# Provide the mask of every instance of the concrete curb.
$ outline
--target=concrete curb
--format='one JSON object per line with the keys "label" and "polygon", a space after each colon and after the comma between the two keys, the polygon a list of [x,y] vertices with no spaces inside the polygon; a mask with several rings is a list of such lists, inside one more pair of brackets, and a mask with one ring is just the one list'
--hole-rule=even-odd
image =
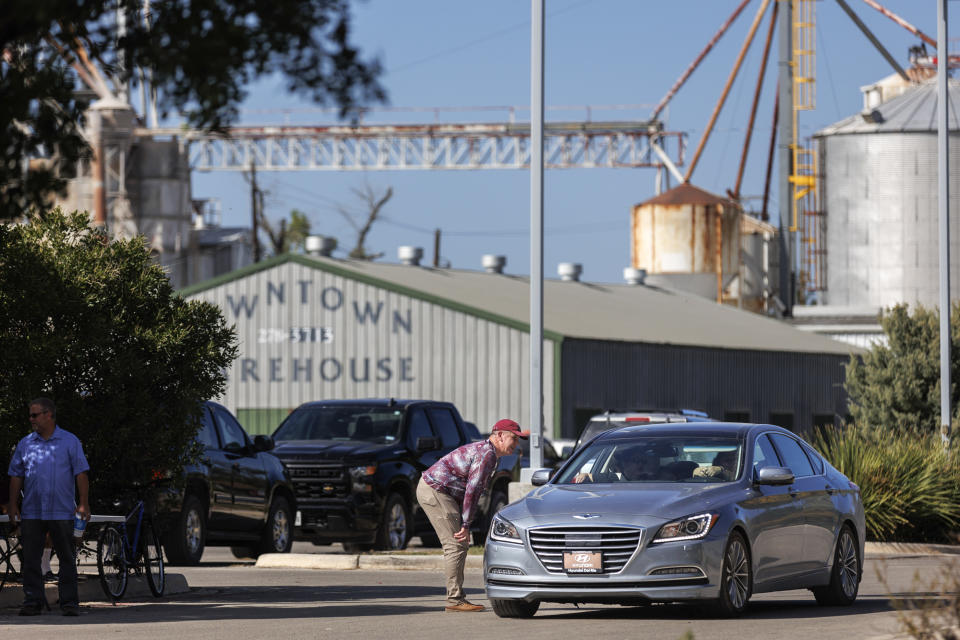
{"label": "concrete curb", "polygon": [[[78,575],[78,592],[80,603],[109,601],[100,584],[98,574],[82,573]],[[124,596],[120,600],[127,601],[139,599],[154,599],[144,578],[130,575],[127,586]],[[19,607],[23,600],[23,591],[21,583],[5,583],[0,594],[0,608]],[[184,575],[176,573],[165,573],[165,581],[164,596],[189,592],[189,586]],[[56,582],[44,584],[45,596],[53,609],[58,598],[58,590]]]}
{"label": "concrete curb", "polygon": [[937,544],[913,543],[893,543],[865,542],[865,555],[891,556],[896,555],[953,555],[960,554],[960,546]]}
{"label": "concrete curb", "polygon": [[[443,570],[443,556],[436,554],[424,555],[404,554],[362,555],[348,554],[305,554],[289,553],[287,554],[263,554],[257,560],[255,566],[261,568],[291,568],[333,570],[350,570],[354,569],[373,570]],[[482,556],[467,556],[466,568],[482,568]]]}

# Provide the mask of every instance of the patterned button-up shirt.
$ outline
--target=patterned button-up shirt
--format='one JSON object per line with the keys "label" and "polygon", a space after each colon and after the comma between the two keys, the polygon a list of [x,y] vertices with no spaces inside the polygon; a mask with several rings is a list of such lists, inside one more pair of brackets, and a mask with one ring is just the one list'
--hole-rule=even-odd
{"label": "patterned button-up shirt", "polygon": [[469,528],[475,515],[476,505],[497,467],[497,454],[489,439],[461,446],[444,456],[423,473],[423,480],[435,490],[445,493],[462,502],[462,525]]}

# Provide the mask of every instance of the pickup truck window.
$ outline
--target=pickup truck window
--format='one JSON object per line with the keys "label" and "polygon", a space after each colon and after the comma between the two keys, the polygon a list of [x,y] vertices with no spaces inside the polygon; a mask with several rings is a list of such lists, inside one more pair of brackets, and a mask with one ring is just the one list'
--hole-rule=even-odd
{"label": "pickup truck window", "polygon": [[242,448],[247,446],[246,436],[239,424],[229,414],[215,406],[214,411],[215,420],[219,428],[223,449],[229,449],[231,444]]}
{"label": "pickup truck window", "polygon": [[417,439],[421,437],[435,437],[425,413],[422,409],[416,407],[410,414],[407,443],[412,451],[416,448]]}
{"label": "pickup truck window", "polygon": [[204,406],[202,417],[200,430],[198,431],[197,440],[206,448],[219,449],[219,443],[217,434],[209,410]]}
{"label": "pickup truck window", "polygon": [[439,433],[441,438],[443,448],[454,448],[459,446],[462,440],[461,435],[454,418],[451,412],[445,408],[430,408],[428,411],[430,420]]}
{"label": "pickup truck window", "polygon": [[393,407],[362,406],[320,406],[301,408],[293,412],[278,429],[273,436],[275,441],[312,440],[358,441],[385,444],[395,442],[399,433],[402,412]]}

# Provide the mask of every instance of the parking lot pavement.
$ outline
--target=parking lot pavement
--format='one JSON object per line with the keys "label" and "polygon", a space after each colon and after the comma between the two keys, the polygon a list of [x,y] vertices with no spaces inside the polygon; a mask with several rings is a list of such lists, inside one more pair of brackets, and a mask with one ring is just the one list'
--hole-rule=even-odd
{"label": "parking lot pavement", "polygon": [[[523,636],[525,640],[564,637],[633,637],[679,639],[689,632],[698,640],[769,636],[787,640],[815,637],[819,640],[888,639],[903,637],[880,574],[895,593],[921,598],[929,596],[912,584],[914,573],[928,574],[942,564],[942,558],[917,556],[867,560],[860,597],[853,607],[819,607],[807,590],[755,595],[745,618],[734,620],[713,620],[702,607],[667,605],[635,607],[559,604],[545,604],[532,620],[502,620],[490,611],[474,614],[448,614],[443,611],[443,578],[438,571],[343,571],[272,569],[255,568],[250,561],[235,561],[228,550],[217,550],[198,567],[181,568],[191,587],[188,592],[159,598],[136,598],[116,604],[83,602],[79,619],[46,614],[36,618],[18,618],[15,608],[0,610],[0,624],[4,637],[20,632],[43,638],[68,633],[72,640],[99,639],[115,633],[136,634],[137,640],[178,638],[205,639],[355,637],[368,639],[410,637],[419,640],[448,640],[453,625],[470,635]],[[488,606],[479,570],[468,570],[465,583],[468,599]]]}

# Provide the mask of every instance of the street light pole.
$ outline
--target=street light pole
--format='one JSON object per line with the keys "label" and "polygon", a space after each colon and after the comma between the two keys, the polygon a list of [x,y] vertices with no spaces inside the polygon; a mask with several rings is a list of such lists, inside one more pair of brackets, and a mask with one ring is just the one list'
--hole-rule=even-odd
{"label": "street light pole", "polygon": [[950,261],[949,204],[949,119],[948,64],[947,0],[938,0],[937,70],[938,98],[938,203],[940,247],[939,281],[940,285],[940,358],[941,380],[941,436],[944,447],[948,446],[951,433],[951,404],[950,391],[951,383],[950,360],[950,316],[951,312],[949,267]]}

